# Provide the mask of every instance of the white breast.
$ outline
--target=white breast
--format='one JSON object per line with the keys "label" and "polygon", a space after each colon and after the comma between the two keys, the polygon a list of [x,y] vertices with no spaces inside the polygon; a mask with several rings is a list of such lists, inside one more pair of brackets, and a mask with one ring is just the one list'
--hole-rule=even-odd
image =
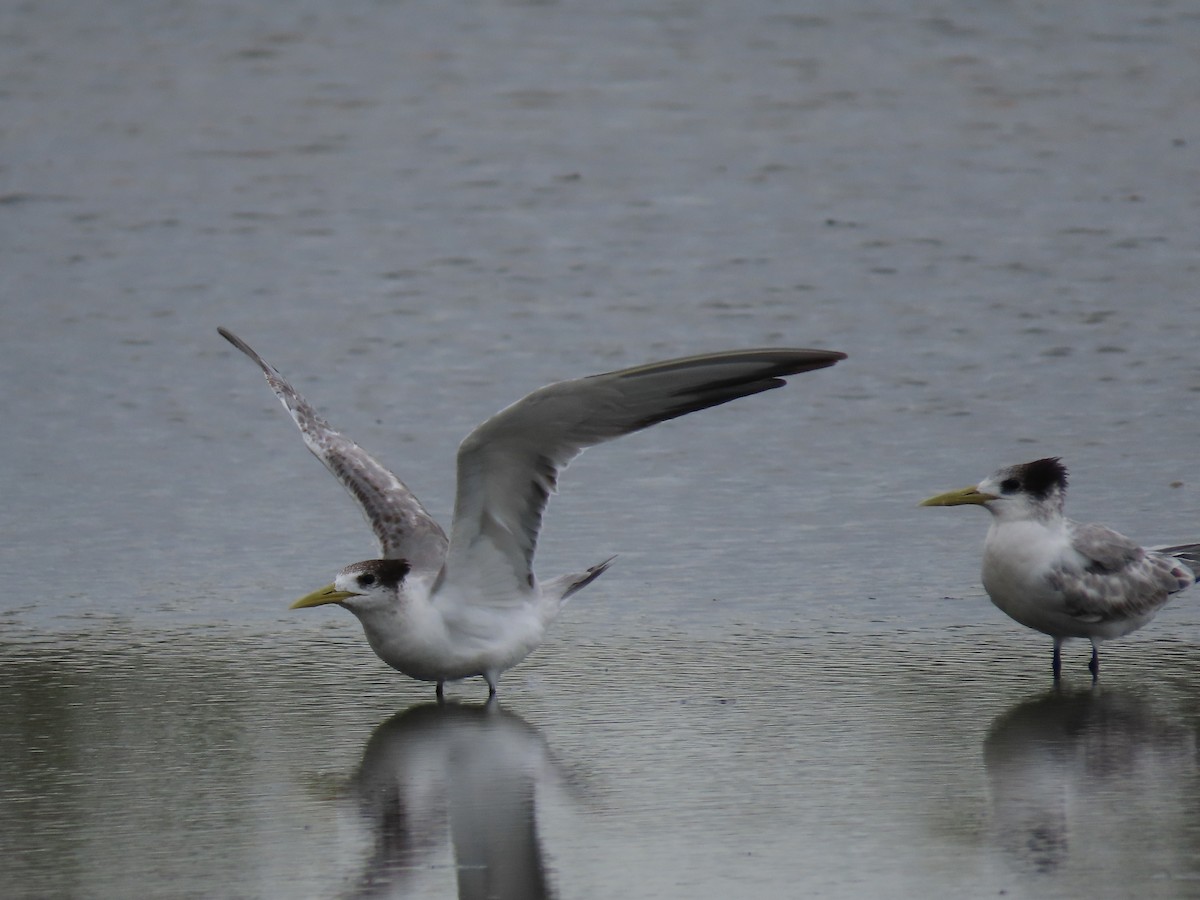
{"label": "white breast", "polygon": [[1064,522],[1060,520],[1051,523],[1024,520],[1011,522],[993,523],[985,543],[982,568],[982,582],[993,603],[1013,619],[1027,626],[1054,636],[1088,637],[1086,626],[1067,614],[1062,594],[1049,583],[1047,576],[1056,567],[1082,565],[1078,554],[1072,549]]}

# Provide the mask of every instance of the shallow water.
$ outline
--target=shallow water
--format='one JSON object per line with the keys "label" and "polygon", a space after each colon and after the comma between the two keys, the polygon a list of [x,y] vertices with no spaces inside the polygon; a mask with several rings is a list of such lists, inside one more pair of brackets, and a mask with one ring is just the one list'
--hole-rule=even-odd
{"label": "shallow water", "polygon": [[680,633],[666,621],[614,628],[604,644],[575,640],[577,627],[600,630],[587,615],[507,679],[504,703],[486,707],[481,683],[457,685],[447,706],[432,704],[432,690],[391,679],[351,636],[288,635],[287,645],[260,634],[160,630],[5,644],[0,653],[6,686],[3,741],[6,871],[30,895],[123,896],[148,888],[165,895],[276,896],[674,896],[742,892],[781,897],[807,893],[849,897],[884,888],[897,895],[1070,897],[1136,888],[1143,897],[1190,894],[1199,837],[1194,653],[1168,644],[1129,648],[1099,688],[1077,673],[1056,692],[1030,671],[1046,660],[1006,649],[1003,636],[970,628],[950,642],[891,632],[805,640],[778,630],[734,626],[724,639]]}
{"label": "shallow water", "polygon": [[[1068,645],[1061,691],[1051,691],[1048,639],[1015,626],[988,603],[976,577],[983,513],[915,508],[921,497],[978,480],[1001,464],[1060,454],[1073,470],[1069,511],[1156,544],[1200,538],[1197,444],[1200,131],[1200,18],[1183,2],[891,6],[858,0],[829,9],[772,3],[281,3],[242,7],[120,2],[9,5],[0,10],[0,380],[4,598],[0,602],[0,863],[9,896],[729,897],[1196,896],[1200,869],[1196,751],[1200,614],[1187,594],[1144,630],[1104,648],[1101,684],[1090,685],[1084,647]],[[851,359],[786,387],[597,448],[571,466],[549,511],[537,568],[548,577],[618,554],[613,569],[572,603],[545,646],[503,679],[499,707],[484,709],[481,682],[452,685],[447,708],[373,658],[351,617],[329,609],[289,613],[286,604],[374,549],[355,507],[308,454],[254,368],[215,334],[218,323],[237,331],[289,376],[331,420],[395,469],[443,521],[452,503],[454,446],[473,424],[546,381],[705,350],[760,345],[832,346]]]}

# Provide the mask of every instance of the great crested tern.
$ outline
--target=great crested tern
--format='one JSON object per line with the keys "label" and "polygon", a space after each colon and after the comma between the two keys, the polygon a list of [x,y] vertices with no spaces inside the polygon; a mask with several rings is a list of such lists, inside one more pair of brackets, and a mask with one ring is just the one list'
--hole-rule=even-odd
{"label": "great crested tern", "polygon": [[221,327],[219,333],[256,363],[299,428],[308,447],[358,501],[380,543],[382,558],[357,562],[341,570],[331,584],[294,602],[292,609],[338,603],[358,617],[372,650],[388,665],[415,679],[435,682],[440,699],[445,681],[482,675],[494,697],[500,675],[534,651],[567,599],[603,573],[612,559],[582,571],[539,583],[532,569],[543,513],[562,469],[585,448],[673,418],[785,385],[784,377],[830,366],[846,357],[842,352],[808,349],[753,349],[675,359],[547,385],[495,414],[469,434],[458,448],[456,498],[449,537],[397,477],[351,440],[330,427],[278,372],[236,335]]}
{"label": "great crested tern", "polygon": [[1052,669],[1056,680],[1061,673],[1061,644],[1068,638],[1087,638],[1093,646],[1089,669],[1095,679],[1099,672],[1098,643],[1125,635],[1147,625],[1170,597],[1195,583],[1200,566],[1200,543],[1147,549],[1104,525],[1078,523],[1063,516],[1068,473],[1057,456],[1002,468],[975,486],[930,497],[921,506],[981,505],[993,515],[984,546],[981,581],[994,604],[1017,622],[1054,638]]}

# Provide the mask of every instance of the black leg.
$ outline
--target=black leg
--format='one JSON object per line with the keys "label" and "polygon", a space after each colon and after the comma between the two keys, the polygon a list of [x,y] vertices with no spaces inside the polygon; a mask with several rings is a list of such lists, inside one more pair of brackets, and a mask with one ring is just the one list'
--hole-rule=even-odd
{"label": "black leg", "polygon": [[1054,645],[1052,661],[1052,666],[1053,676],[1055,680],[1059,680],[1061,673],[1061,652],[1062,640],[1057,638],[1054,641]]}
{"label": "black leg", "polygon": [[436,698],[439,703],[444,702],[444,682],[440,680],[436,684]]}
{"label": "black leg", "polygon": [[1098,680],[1099,668],[1098,647],[1094,641],[1092,644],[1092,654],[1088,666],[1094,681]]}

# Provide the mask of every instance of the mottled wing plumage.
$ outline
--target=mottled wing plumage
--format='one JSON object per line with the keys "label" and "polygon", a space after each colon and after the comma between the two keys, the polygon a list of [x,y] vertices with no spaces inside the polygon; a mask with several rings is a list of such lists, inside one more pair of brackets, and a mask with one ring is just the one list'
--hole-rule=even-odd
{"label": "mottled wing plumage", "polygon": [[581,450],[669,419],[784,385],[783,377],[829,366],[844,358],[844,354],[819,350],[750,350],[679,359],[553,384],[540,389],[500,412],[474,430],[459,446],[455,511],[444,574],[446,587],[457,586],[487,602],[512,603],[533,585],[532,563],[545,507],[556,486],[558,474]]}
{"label": "mottled wing plumage", "polygon": [[1071,544],[1084,560],[1083,568],[1058,569],[1050,575],[1051,586],[1062,592],[1068,614],[1087,622],[1095,623],[1136,618],[1151,614],[1164,605],[1172,594],[1191,585],[1192,579],[1182,580],[1183,569],[1174,558],[1146,550],[1121,534],[1101,525],[1070,523]]}
{"label": "mottled wing plumage", "polygon": [[447,539],[443,530],[402,482],[354,442],[332,428],[274,367],[269,364],[247,344],[228,330],[220,327],[219,333],[260,366],[268,383],[297,424],[308,448],[346,488],[359,504],[379,541],[383,558],[404,559],[417,571],[438,571],[446,554]]}
{"label": "mottled wing plumage", "polygon": [[1103,525],[1069,522],[1068,527],[1072,547],[1089,561],[1088,569],[1098,574],[1121,572],[1137,562],[1145,556],[1145,551],[1140,545],[1121,534]]}

